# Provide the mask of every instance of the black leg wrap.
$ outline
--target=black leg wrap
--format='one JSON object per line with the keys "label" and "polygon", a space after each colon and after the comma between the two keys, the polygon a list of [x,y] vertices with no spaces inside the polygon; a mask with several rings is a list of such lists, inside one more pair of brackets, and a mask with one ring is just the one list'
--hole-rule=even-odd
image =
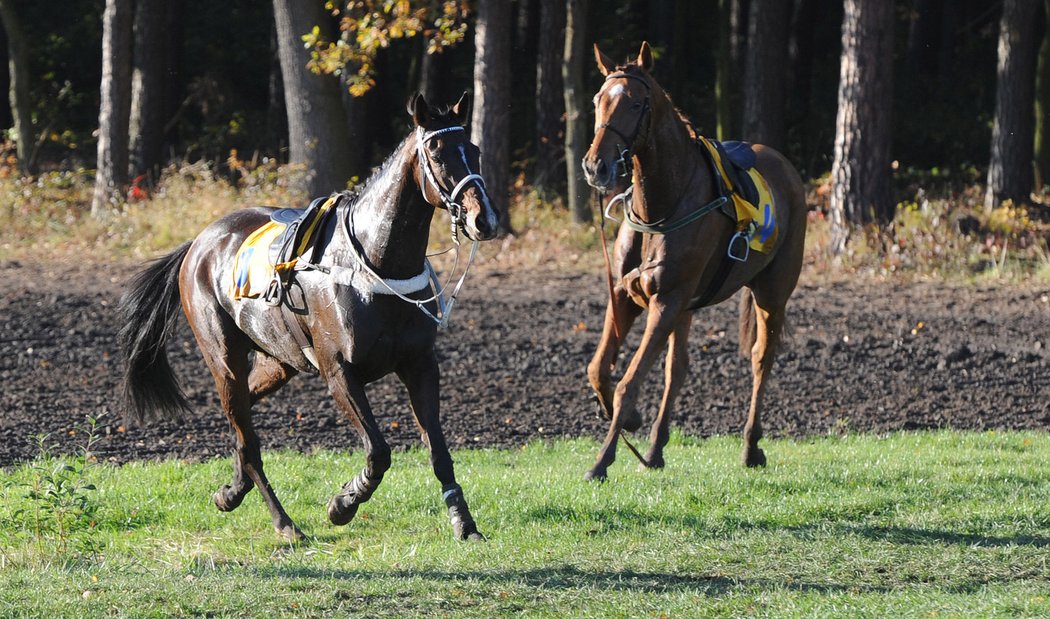
{"label": "black leg wrap", "polygon": [[442,495],[447,508],[456,538],[460,540],[474,539],[479,540],[485,540],[484,536],[480,533],[470,513],[461,488],[458,484],[451,484],[442,487]]}

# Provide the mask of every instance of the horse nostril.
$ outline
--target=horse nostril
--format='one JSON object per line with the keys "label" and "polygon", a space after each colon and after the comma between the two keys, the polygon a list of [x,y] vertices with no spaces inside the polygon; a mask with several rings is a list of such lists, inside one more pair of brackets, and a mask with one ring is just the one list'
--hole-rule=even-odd
{"label": "horse nostril", "polygon": [[475,216],[473,220],[474,228],[482,238],[488,238],[492,236],[493,231],[490,225],[488,218],[479,214],[480,215]]}
{"label": "horse nostril", "polygon": [[599,159],[594,166],[594,172],[595,176],[601,178],[605,176],[607,168],[605,161],[601,159]]}

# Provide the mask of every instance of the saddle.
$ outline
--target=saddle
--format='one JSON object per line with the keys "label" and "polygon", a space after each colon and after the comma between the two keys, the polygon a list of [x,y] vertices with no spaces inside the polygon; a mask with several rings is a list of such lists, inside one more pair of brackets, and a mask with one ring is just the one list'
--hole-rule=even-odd
{"label": "saddle", "polygon": [[755,167],[756,155],[750,143],[737,141],[720,142],[700,136],[696,139],[703,148],[718,184],[720,195],[727,197],[732,206],[724,212],[737,222],[737,233],[729,244],[728,256],[738,261],[746,261],[750,250],[769,253],[775,248],[777,229],[773,198],[765,180]]}
{"label": "saddle", "polygon": [[317,232],[345,194],[338,193],[325,198],[316,198],[306,209],[284,208],[273,211],[269,221],[247,237],[236,254],[230,296],[234,299],[261,297],[270,305],[280,305],[292,272],[302,259],[308,263],[316,246]]}

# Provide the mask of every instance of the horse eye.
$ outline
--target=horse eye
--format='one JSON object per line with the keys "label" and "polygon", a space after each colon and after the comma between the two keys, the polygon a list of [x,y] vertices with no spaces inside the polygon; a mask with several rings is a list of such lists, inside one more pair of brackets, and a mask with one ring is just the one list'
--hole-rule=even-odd
{"label": "horse eye", "polygon": [[636,101],[631,104],[631,110],[636,112],[642,109],[643,105],[641,101]]}

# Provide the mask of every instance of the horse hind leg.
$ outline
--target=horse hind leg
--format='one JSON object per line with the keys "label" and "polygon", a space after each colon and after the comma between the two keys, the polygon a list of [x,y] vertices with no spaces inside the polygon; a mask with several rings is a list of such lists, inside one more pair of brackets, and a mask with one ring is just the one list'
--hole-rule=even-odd
{"label": "horse hind leg", "polygon": [[[753,377],[753,385],[751,401],[748,417],[743,433],[744,443],[742,460],[746,467],[766,466],[766,456],[758,444],[763,435],[761,420],[761,413],[767,383],[775,357],[784,323],[785,313],[783,303],[773,305],[763,303],[758,295],[746,294],[741,304],[751,304],[750,308],[742,306],[741,321],[741,333],[746,336],[746,331],[750,331],[750,337],[753,343],[750,349]],[[742,344],[748,340],[742,339]]]}
{"label": "horse hind leg", "polygon": [[652,427],[650,435],[650,448],[645,458],[645,465],[649,468],[663,468],[665,464],[663,456],[663,449],[669,441],[669,429],[671,412],[682,384],[689,371],[688,337],[692,320],[692,313],[683,313],[671,335],[669,341],[665,364],[665,388],[658,416]]}
{"label": "horse hind leg", "polygon": [[258,487],[271,514],[273,526],[280,536],[291,541],[302,539],[303,535],[285,511],[269,483],[263,468],[260,443],[251,420],[251,406],[253,401],[249,365],[250,344],[229,318],[215,312],[206,313],[198,312],[190,321],[206,363],[211,370],[220,399],[220,403],[233,431],[235,446],[233,480],[219,489],[212,497],[216,507],[222,511],[230,511],[237,508],[253,487]]}
{"label": "horse hind leg", "polygon": [[256,350],[248,380],[251,400],[252,405],[281,388],[292,378],[298,374],[298,370],[261,351]]}

